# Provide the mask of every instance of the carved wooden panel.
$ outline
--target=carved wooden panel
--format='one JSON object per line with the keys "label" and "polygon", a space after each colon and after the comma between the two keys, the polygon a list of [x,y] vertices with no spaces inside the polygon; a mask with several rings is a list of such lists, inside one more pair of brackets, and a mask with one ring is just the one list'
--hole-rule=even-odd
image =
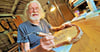
{"label": "carved wooden panel", "polygon": [[9,26],[6,20],[2,19],[1,18],[1,22],[2,26],[6,29],[9,29]]}
{"label": "carved wooden panel", "polygon": [[0,32],[4,32],[5,31],[3,27],[0,25]]}
{"label": "carved wooden panel", "polygon": [[14,23],[12,19],[7,19],[11,28],[13,29],[11,30],[17,30],[17,28]]}

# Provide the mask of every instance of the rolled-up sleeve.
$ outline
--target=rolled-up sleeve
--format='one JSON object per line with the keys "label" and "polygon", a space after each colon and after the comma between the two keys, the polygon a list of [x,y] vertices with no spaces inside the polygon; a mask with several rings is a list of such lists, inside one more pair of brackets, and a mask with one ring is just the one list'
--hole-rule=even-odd
{"label": "rolled-up sleeve", "polygon": [[17,42],[18,43],[24,43],[29,42],[28,37],[27,37],[24,29],[20,27],[22,26],[19,26],[18,28],[18,29]]}

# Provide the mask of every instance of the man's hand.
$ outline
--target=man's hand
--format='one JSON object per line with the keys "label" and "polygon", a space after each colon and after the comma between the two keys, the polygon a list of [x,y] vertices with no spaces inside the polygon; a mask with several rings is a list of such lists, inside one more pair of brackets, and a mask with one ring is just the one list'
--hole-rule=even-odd
{"label": "man's hand", "polygon": [[74,25],[70,23],[72,22],[67,22],[61,25],[61,26],[65,27],[64,28],[73,26]]}
{"label": "man's hand", "polygon": [[53,48],[55,44],[53,40],[54,36],[50,35],[48,35],[46,36],[41,39],[40,40],[40,44],[42,48],[48,51],[49,51]]}

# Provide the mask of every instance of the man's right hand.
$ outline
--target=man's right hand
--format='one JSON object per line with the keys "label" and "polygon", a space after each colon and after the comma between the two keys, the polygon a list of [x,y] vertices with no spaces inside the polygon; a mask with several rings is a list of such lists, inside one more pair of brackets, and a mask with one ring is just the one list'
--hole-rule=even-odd
{"label": "man's right hand", "polygon": [[53,40],[54,38],[55,37],[51,35],[47,35],[41,39],[40,40],[40,44],[42,48],[48,51],[49,51],[53,48],[55,44]]}

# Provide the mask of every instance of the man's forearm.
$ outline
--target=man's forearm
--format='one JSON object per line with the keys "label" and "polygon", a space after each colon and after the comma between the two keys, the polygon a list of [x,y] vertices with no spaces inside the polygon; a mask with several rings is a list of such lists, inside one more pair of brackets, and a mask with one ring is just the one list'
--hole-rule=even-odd
{"label": "man's forearm", "polygon": [[61,29],[67,28],[75,25],[70,23],[66,24],[67,23],[63,24],[57,27],[51,27],[51,30],[56,31],[63,30]]}
{"label": "man's forearm", "polygon": [[60,25],[62,26],[55,27],[51,27],[51,30],[56,31],[58,31],[64,28],[64,26]]}
{"label": "man's forearm", "polygon": [[22,52],[25,52],[23,45],[24,46],[23,42],[22,44],[21,42],[21,47],[20,45]]}
{"label": "man's forearm", "polygon": [[30,50],[30,43],[28,42],[26,43],[21,43],[21,48],[22,52],[27,52],[25,51]]}

